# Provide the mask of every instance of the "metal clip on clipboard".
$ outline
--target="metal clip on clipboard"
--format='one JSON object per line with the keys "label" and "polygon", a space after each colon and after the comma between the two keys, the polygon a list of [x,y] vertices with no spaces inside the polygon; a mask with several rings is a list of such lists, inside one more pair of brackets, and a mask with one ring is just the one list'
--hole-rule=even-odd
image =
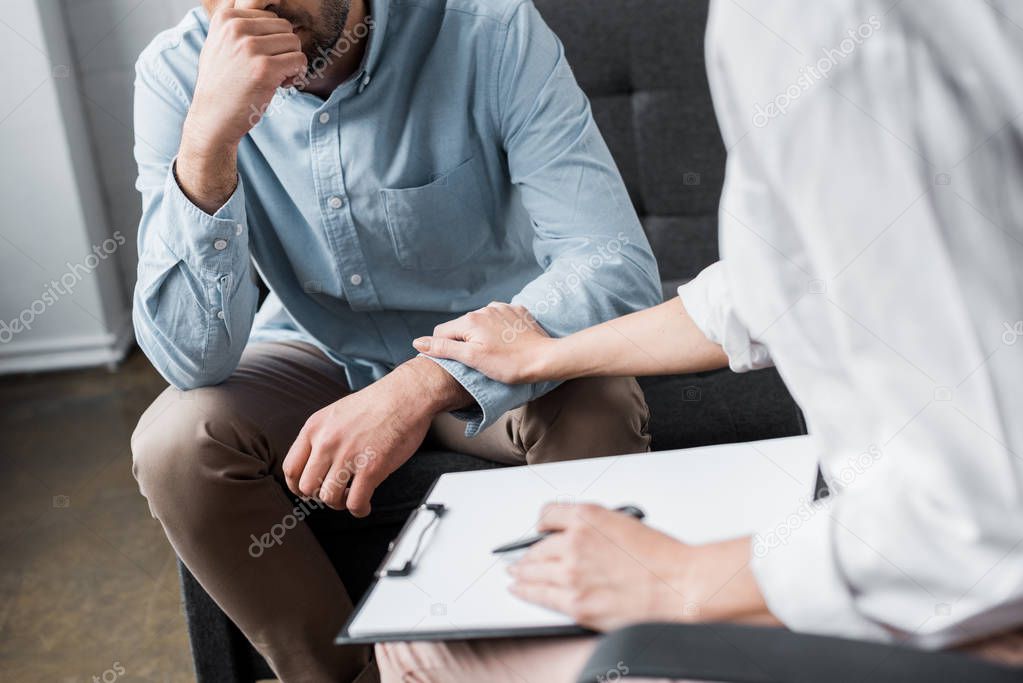
{"label": "metal clip on clipboard", "polygon": [[441,517],[446,513],[447,509],[443,503],[426,503],[417,508],[409,522],[408,529],[412,529],[420,514],[432,514],[431,520],[421,529],[410,556],[399,568],[390,568],[394,562],[394,556],[399,545],[396,541],[391,543],[388,554],[377,574],[377,578],[394,577],[407,577],[412,573],[425,545],[424,539],[438,524]]}

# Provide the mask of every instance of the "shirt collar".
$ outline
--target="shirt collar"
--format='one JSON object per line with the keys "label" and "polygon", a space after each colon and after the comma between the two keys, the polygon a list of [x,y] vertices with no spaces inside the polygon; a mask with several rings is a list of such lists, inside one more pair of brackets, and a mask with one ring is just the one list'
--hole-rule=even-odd
{"label": "shirt collar", "polygon": [[368,14],[372,19],[372,31],[369,38],[370,42],[364,62],[364,73],[372,77],[381,61],[383,52],[391,0],[367,0],[369,10]]}

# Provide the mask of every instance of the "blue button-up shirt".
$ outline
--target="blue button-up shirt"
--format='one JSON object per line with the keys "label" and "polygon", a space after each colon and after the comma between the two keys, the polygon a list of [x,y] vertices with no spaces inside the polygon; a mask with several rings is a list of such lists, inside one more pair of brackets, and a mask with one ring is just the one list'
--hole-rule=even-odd
{"label": "blue button-up shirt", "polygon": [[[169,383],[184,389],[220,383],[233,372],[248,341],[301,340],[315,344],[344,367],[352,390],[360,389],[415,355],[410,342],[440,323],[497,300],[525,305],[552,335],[559,336],[660,301],[657,267],[628,194],[558,41],[529,0],[372,0],[370,42],[361,67],[326,100],[292,89],[279,91],[260,123],[240,142],[238,190],[213,216],[200,211],[181,191],[172,172],[209,22],[202,9],[192,10],[178,26],[159,35],[138,60],[135,111],[138,187],[143,197],[134,319],[139,344]],[[498,383],[457,362],[439,361],[474,397],[478,406],[464,413],[470,437],[505,412],[550,390],[553,385],[511,386]],[[272,291],[258,312],[253,267]]]}

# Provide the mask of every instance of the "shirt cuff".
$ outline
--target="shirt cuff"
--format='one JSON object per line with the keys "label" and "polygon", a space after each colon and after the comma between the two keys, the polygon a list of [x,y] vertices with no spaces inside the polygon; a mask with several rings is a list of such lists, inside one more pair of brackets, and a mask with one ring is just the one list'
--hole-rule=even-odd
{"label": "shirt cuff", "polygon": [[165,185],[164,200],[169,203],[169,215],[180,217],[177,221],[172,220],[162,223],[159,236],[171,252],[196,271],[205,267],[220,273],[232,270],[232,265],[242,260],[248,261],[248,231],[246,225],[245,198],[244,188],[240,178],[232,195],[218,211],[211,215],[194,205],[181,189],[175,174],[176,158],[171,165]]}
{"label": "shirt cuff", "polygon": [[754,535],[751,566],[761,592],[772,614],[793,631],[858,639],[885,641],[893,640],[891,633],[879,624],[863,616],[856,607],[853,594],[837,563],[835,547],[837,535],[850,533],[835,522],[829,502],[819,501],[808,505],[806,514],[792,514],[770,530]]}
{"label": "shirt cuff", "polygon": [[476,405],[452,412],[454,416],[466,422],[465,436],[472,438],[491,425],[507,411],[524,404],[533,399],[534,385],[508,385],[495,381],[457,361],[423,356],[437,363],[456,379],[475,400]]}

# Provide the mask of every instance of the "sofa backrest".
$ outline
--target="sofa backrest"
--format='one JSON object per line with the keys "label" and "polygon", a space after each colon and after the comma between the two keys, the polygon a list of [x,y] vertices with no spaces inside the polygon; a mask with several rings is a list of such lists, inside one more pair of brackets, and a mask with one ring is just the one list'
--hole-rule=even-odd
{"label": "sofa backrest", "polygon": [[718,258],[717,210],[724,173],[725,152],[712,106],[704,61],[704,41],[708,0],[535,0],[536,6],[566,47],[567,57],[580,84],[591,100],[594,117],[619,167],[659,263],[662,279],[673,284],[685,282]]}

